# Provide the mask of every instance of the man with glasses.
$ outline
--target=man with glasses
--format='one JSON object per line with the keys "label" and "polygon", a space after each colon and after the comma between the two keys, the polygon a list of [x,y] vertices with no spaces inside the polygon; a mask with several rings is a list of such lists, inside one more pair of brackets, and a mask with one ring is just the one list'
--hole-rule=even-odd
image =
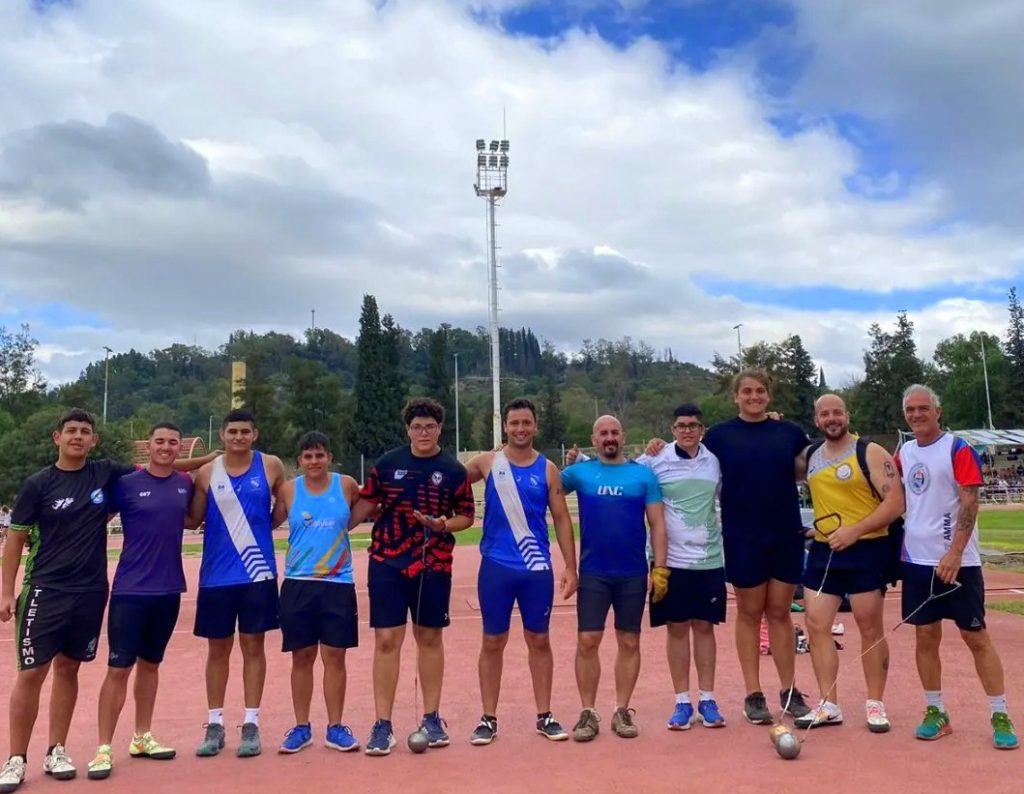
{"label": "man with glasses", "polygon": [[445,409],[434,400],[421,398],[409,400],[402,412],[410,444],[387,452],[373,467],[352,510],[349,526],[354,527],[376,513],[371,539],[368,578],[370,625],[375,635],[373,674],[376,721],[365,750],[367,755],[388,755],[395,742],[391,719],[400,666],[400,656],[409,613],[412,618],[425,711],[421,725],[431,748],[448,746],[450,740],[439,712],[444,666],[443,628],[449,625],[449,607],[452,579],[453,533],[470,527],[474,519],[474,497],[465,468],[453,457],[442,452],[439,442]]}

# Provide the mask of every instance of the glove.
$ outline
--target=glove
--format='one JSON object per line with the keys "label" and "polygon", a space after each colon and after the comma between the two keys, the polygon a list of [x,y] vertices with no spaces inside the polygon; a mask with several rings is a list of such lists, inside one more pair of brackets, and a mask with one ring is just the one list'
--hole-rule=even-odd
{"label": "glove", "polygon": [[660,602],[668,592],[669,586],[670,569],[666,567],[654,567],[651,572],[652,588],[652,603]]}

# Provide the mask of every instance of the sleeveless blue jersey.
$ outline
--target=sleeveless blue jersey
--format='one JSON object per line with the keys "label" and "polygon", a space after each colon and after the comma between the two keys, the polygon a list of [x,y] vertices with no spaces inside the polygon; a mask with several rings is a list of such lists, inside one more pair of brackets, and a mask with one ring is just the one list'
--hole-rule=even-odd
{"label": "sleeveless blue jersey", "polygon": [[[271,490],[266,476],[261,453],[254,451],[251,467],[244,473],[236,477],[227,475],[222,458],[215,460],[207,500],[205,532],[199,582],[200,587],[217,587],[251,583],[276,578],[277,573],[271,525]],[[218,470],[225,475],[222,481],[218,477]],[[228,493],[227,480],[233,493]]]}
{"label": "sleeveless blue jersey", "polygon": [[[551,566],[551,558],[547,519],[548,499],[548,487],[546,473],[547,459],[541,454],[532,465],[524,467],[509,464],[533,539],[527,542],[525,549],[520,547],[514,536],[507,515],[492,481],[495,475],[493,469],[487,477],[485,491],[485,507],[480,551],[482,556],[502,565],[524,571],[538,569],[536,555],[540,555],[549,570]],[[532,558],[532,568],[524,558],[524,553]]]}
{"label": "sleeveless blue jersey", "polygon": [[333,473],[327,490],[321,494],[312,494],[306,489],[304,475],[295,480],[293,501],[289,514],[289,547],[285,562],[285,578],[348,583],[354,583],[352,557],[348,529],[350,510],[342,485],[341,475]]}

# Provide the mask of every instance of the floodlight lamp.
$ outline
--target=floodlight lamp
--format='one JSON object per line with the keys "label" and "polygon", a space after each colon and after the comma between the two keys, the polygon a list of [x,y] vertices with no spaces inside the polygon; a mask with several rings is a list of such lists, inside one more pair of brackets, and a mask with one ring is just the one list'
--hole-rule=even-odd
{"label": "floodlight lamp", "polygon": [[506,153],[509,151],[509,141],[506,139],[500,141],[499,148],[501,152]]}
{"label": "floodlight lamp", "polygon": [[499,142],[496,140],[491,140],[489,148],[491,152],[497,152],[499,147]]}
{"label": "floodlight lamp", "polygon": [[509,159],[508,155],[501,155],[499,159],[500,167],[507,168],[509,164]]}
{"label": "floodlight lamp", "polygon": [[478,167],[486,167],[487,155],[483,154],[479,154],[477,158],[477,163]]}
{"label": "floodlight lamp", "polygon": [[498,155],[490,155],[488,159],[489,161],[489,167],[498,167]]}
{"label": "floodlight lamp", "polygon": [[476,139],[476,151],[484,151],[486,144],[484,139]]}

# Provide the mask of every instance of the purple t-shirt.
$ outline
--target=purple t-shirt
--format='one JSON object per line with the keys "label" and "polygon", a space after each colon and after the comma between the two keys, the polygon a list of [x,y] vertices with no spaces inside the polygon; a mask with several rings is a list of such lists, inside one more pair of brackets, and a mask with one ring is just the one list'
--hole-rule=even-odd
{"label": "purple t-shirt", "polygon": [[174,473],[167,477],[156,477],[144,469],[121,478],[113,489],[112,507],[120,513],[123,530],[123,548],[113,581],[112,595],[160,595],[180,593],[186,590],[181,553],[184,524],[192,495],[193,483],[186,473]]}

